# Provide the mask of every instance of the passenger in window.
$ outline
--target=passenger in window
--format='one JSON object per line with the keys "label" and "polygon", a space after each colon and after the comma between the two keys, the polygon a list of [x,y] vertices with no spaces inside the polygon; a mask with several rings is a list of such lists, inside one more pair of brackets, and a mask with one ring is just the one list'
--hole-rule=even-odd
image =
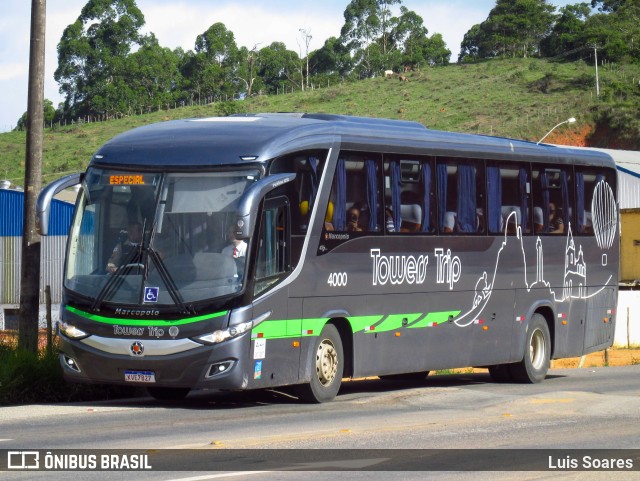
{"label": "passenger in window", "polygon": [[533,211],[534,223],[534,233],[539,234],[537,233],[542,233],[544,230],[544,217],[543,212],[541,207],[540,207],[535,206]]}
{"label": "passenger in window", "polygon": [[246,255],[247,245],[245,241],[241,239],[236,238],[233,225],[230,225],[227,231],[227,236],[230,244],[222,250],[222,254],[224,254],[236,258],[245,257]]}
{"label": "passenger in window", "polygon": [[360,218],[360,213],[361,215],[360,209],[354,206],[348,210],[347,217],[347,226],[346,224],[347,231],[359,231],[357,232],[364,230],[359,226]]}
{"label": "passenger in window", "polygon": [[388,208],[386,208],[385,211],[385,227],[387,232],[390,233],[396,232],[395,228],[395,224],[392,211]]}
{"label": "passenger in window", "polygon": [[445,211],[444,222],[444,233],[449,234],[449,233],[453,233],[455,229],[456,219],[456,215],[455,213],[451,211],[447,211],[446,213]]}
{"label": "passenger in window", "polygon": [[116,272],[123,262],[131,255],[133,249],[138,248],[142,240],[142,225],[138,222],[130,222],[127,227],[126,236],[124,239],[120,239],[114,248],[107,264],[107,270],[110,274]]}
{"label": "passenger in window", "polygon": [[560,211],[556,207],[555,203],[551,202],[549,204],[549,232],[555,234],[560,234],[564,233],[564,223]]}

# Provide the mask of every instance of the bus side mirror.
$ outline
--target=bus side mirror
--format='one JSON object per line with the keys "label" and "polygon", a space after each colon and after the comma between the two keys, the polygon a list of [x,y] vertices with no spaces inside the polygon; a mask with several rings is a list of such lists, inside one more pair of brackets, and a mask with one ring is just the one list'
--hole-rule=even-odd
{"label": "bus side mirror", "polygon": [[279,187],[290,182],[294,181],[296,177],[296,173],[279,174],[271,175],[260,180],[249,187],[240,198],[236,212],[236,219],[234,235],[239,239],[247,239],[251,236],[257,221],[258,209],[260,203],[266,194]]}
{"label": "bus side mirror", "polygon": [[49,220],[51,203],[56,194],[65,189],[81,183],[85,174],[80,173],[76,173],[64,177],[48,184],[39,194],[36,205],[36,230],[39,235],[44,236],[48,235]]}

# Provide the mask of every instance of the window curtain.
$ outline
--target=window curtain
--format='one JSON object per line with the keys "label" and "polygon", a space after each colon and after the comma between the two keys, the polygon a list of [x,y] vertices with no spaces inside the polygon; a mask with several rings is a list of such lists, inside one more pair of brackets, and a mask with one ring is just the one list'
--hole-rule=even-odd
{"label": "window curtain", "polygon": [[456,222],[458,231],[467,233],[476,231],[477,220],[476,205],[476,174],[475,167],[462,164],[458,166],[457,179],[457,220]]}
{"label": "window curtain", "polygon": [[549,186],[549,182],[546,171],[542,171],[540,176],[542,196],[542,200],[543,220],[544,226],[541,232],[549,232],[549,219],[550,211],[549,207],[550,199]]}
{"label": "window curtain", "polygon": [[368,231],[372,232],[378,230],[377,220],[378,222],[378,214],[377,191],[378,193],[377,183],[376,162],[371,159],[365,161],[365,165],[367,178],[367,202],[370,214],[368,226]]}
{"label": "window curtain", "polygon": [[570,207],[569,196],[568,175],[566,171],[561,171],[560,175],[561,187],[562,216],[565,227],[567,230],[571,221],[571,209]]}
{"label": "window curtain", "polygon": [[422,199],[422,215],[421,232],[431,232],[430,221],[430,200],[431,178],[431,165],[428,163],[423,163],[421,167],[421,177],[423,198]]}
{"label": "window curtain", "polygon": [[439,211],[438,212],[438,222],[440,233],[444,231],[445,216],[447,207],[447,165],[443,163],[438,163],[436,167],[436,178],[437,186],[436,184]]}
{"label": "window curtain", "polygon": [[395,232],[400,232],[401,220],[401,167],[399,161],[392,161],[390,165],[391,183],[392,211]]}
{"label": "window curtain", "polygon": [[524,168],[519,168],[519,180],[520,200],[521,220],[521,224],[523,232],[529,232],[529,212],[528,214],[529,206],[529,195],[527,192],[527,170]]}
{"label": "window curtain", "polygon": [[487,221],[490,234],[491,233],[497,233],[501,231],[502,225],[502,206],[501,202],[502,196],[500,168],[488,165],[487,170],[487,198],[488,204]]}
{"label": "window curtain", "polygon": [[335,194],[336,198],[336,204],[334,207],[333,221],[334,229],[338,231],[342,231],[346,230],[346,167],[344,159],[338,159],[336,169],[335,180],[336,190]]}
{"label": "window curtain", "polygon": [[576,172],[576,208],[578,233],[583,234],[585,230],[585,209],[584,174],[581,172]]}

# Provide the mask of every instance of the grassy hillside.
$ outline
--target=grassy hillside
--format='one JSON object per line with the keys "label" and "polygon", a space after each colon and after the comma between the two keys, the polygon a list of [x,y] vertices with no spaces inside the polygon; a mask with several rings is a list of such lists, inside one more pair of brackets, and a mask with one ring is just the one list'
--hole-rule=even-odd
{"label": "grassy hillside", "polygon": [[[583,63],[557,63],[536,59],[492,60],[472,65],[454,65],[408,73],[404,82],[397,77],[369,79],[360,82],[326,86],[310,91],[267,97],[259,96],[243,101],[218,103],[156,112],[105,122],[64,126],[45,130],[43,165],[44,183],[64,174],[84,169],[96,149],[114,135],[138,126],[171,119],[220,115],[237,112],[276,112],[283,111],[320,112],[414,120],[434,129],[503,136],[537,141],[554,125],[570,117],[578,119],[575,124],[562,126],[545,140],[550,142],[640,150],[640,65],[608,65],[599,67],[601,97],[596,97],[594,66]],[[21,185],[24,174],[25,132],[0,133],[0,177]]]}

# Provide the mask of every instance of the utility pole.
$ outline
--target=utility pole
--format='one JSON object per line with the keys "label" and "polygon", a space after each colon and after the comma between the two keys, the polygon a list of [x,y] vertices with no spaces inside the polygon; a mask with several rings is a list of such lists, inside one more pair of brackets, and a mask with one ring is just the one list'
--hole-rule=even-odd
{"label": "utility pole", "polygon": [[40,273],[40,238],[35,229],[35,214],[36,202],[41,186],[41,179],[44,121],[43,107],[44,91],[46,0],[32,0],[28,95],[28,113],[24,188],[24,218],[22,239],[19,331],[19,347],[30,352],[37,352],[38,338],[39,289]]}
{"label": "utility pole", "polygon": [[597,47],[597,44],[594,44],[594,48],[595,66],[596,87],[597,98],[599,98],[600,92],[599,84],[598,69]]}
{"label": "utility pole", "polygon": [[[312,37],[309,31],[305,27],[298,30],[303,35],[305,43],[306,49],[305,53],[306,59],[306,88],[308,91],[309,85],[309,47]],[[304,85],[304,79],[303,82]]]}

